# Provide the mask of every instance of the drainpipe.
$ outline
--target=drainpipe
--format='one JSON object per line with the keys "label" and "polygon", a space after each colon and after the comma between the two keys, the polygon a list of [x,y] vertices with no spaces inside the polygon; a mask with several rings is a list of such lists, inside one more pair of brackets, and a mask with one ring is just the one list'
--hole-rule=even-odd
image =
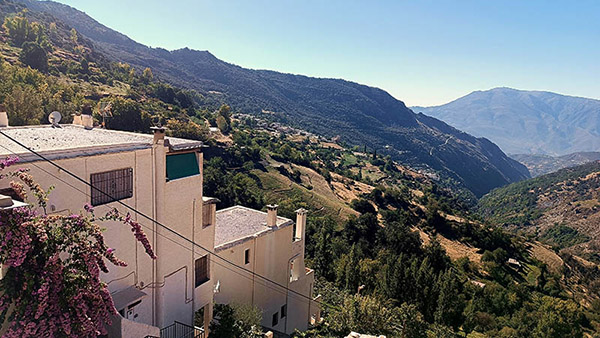
{"label": "drainpipe", "polygon": [[255,237],[253,240],[253,253],[252,272],[252,292],[251,303],[253,307],[254,305],[255,283],[255,278],[256,272],[255,274],[256,268],[256,243],[257,239]]}
{"label": "drainpipe", "polygon": [[[152,261],[152,300],[153,298],[152,307],[152,322],[153,326],[157,326],[156,309],[157,298],[156,285],[157,280],[156,275],[157,269],[156,264],[156,259]],[[152,207],[153,219],[156,219],[157,210],[156,209],[156,166],[155,159],[156,153],[154,147],[151,148],[152,160],[152,199],[153,205]],[[157,242],[156,240],[157,234],[156,223],[152,221],[153,237],[153,247],[155,251],[156,249]]]}
{"label": "drainpipe", "polygon": [[[195,326],[195,316],[196,318],[195,311],[195,274],[190,274],[193,276],[191,286],[192,284],[192,298],[191,296],[192,304],[192,326]],[[194,197],[193,201],[192,222],[192,243],[195,243],[195,238],[196,216],[196,200]],[[195,248],[194,244],[192,244],[191,249],[191,267],[194,268]],[[209,255],[208,265],[210,270],[210,257]],[[204,206],[202,206],[202,212]],[[186,274],[186,280],[188,277]]]}

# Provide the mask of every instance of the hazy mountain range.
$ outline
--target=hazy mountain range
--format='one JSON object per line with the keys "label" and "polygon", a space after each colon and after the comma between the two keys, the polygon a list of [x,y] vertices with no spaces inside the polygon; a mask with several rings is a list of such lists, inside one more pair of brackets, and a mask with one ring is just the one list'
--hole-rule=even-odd
{"label": "hazy mountain range", "polygon": [[568,96],[542,91],[525,91],[507,88],[496,88],[485,91],[476,91],[444,105],[433,107],[413,107],[413,110],[438,118],[459,129],[479,137],[485,137],[498,144],[503,151],[510,154],[530,154],[565,155],[571,153],[596,151],[600,149],[600,100]]}
{"label": "hazy mountain range", "polygon": [[293,126],[329,137],[340,136],[341,140],[353,145],[366,146],[414,168],[434,171],[446,182],[467,188],[479,197],[494,188],[529,177],[529,173],[523,165],[505,155],[496,145],[486,139],[474,137],[453,128],[441,121],[421,114],[416,114],[399,101],[383,90],[340,79],[322,79],[263,70],[246,69],[220,60],[207,51],[184,49],[173,51],[145,46],[99,23],[84,13],[73,8],[56,2],[20,0],[32,10],[49,13],[73,27],[81,34],[92,41],[98,50],[114,60],[129,63],[140,71],[149,66],[156,77],[180,86],[195,89],[204,96],[207,102],[225,102],[232,105],[234,110],[257,114],[268,112],[270,117]]}

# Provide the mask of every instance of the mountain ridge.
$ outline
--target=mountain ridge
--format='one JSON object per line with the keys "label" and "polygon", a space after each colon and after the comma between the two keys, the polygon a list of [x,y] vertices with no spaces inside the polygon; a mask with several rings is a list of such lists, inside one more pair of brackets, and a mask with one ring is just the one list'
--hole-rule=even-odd
{"label": "mountain ridge", "polygon": [[194,89],[204,95],[207,101],[231,104],[234,109],[255,114],[269,111],[274,120],[331,138],[339,136],[342,141],[353,145],[366,146],[416,169],[435,172],[441,175],[441,179],[455,186],[465,187],[477,196],[481,196],[493,188],[529,177],[527,169],[519,163],[509,158],[493,143],[455,132],[443,122],[417,115],[402,102],[383,90],[340,79],[316,78],[273,71],[248,69],[222,61],[207,51],[198,51],[185,48],[169,51],[165,49],[147,47],[101,24],[84,13],[69,6],[48,1],[19,0],[33,10],[47,12],[64,21],[90,40],[112,59],[128,63],[140,71],[147,67],[151,68],[154,75],[177,86]]}
{"label": "mountain ridge", "polygon": [[558,156],[578,152],[596,151],[600,146],[600,100],[559,94],[547,91],[527,91],[504,87],[499,87],[488,90],[473,92],[443,105],[430,107],[413,107],[414,110],[429,114],[473,135],[486,137],[496,143],[507,153],[520,154],[540,154]]}

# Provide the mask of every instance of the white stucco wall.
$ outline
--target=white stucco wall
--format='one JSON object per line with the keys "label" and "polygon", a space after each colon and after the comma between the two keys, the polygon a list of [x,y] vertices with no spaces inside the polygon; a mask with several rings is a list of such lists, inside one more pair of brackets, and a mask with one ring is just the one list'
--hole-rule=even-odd
{"label": "white stucco wall", "polygon": [[[303,241],[292,242],[293,238],[293,226],[290,225],[247,240],[234,246],[222,249],[217,248],[217,253],[224,258],[244,267],[257,274],[252,274],[227,263],[215,264],[214,271],[214,284],[218,281],[220,285],[219,292],[214,295],[215,302],[223,304],[234,303],[252,304],[258,307],[263,313],[262,325],[281,332],[292,333],[295,329],[306,330],[310,319],[307,299],[286,290],[286,286],[308,297],[312,296],[312,287],[314,283],[314,274],[302,274],[297,281],[290,283],[290,262],[291,258],[297,258],[302,270],[305,271],[303,257],[304,248]],[[246,249],[250,249],[250,264],[244,264],[244,253]],[[287,314],[286,318],[281,318],[281,307],[287,303]],[[278,325],[272,326],[272,320],[274,312],[278,314]],[[255,275],[263,276],[277,284],[268,281]]]}
{"label": "white stucco wall", "polygon": [[[113,293],[134,285],[148,295],[136,306],[137,322],[162,327],[169,325],[175,320],[192,325],[195,310],[208,305],[212,314],[212,283],[206,283],[201,288],[194,289],[194,259],[205,254],[197,247],[194,254],[192,245],[163,229],[152,222],[132,212],[132,216],[142,225],[158,258],[154,260],[147,256],[142,245],[135,240],[129,226],[116,222],[103,222],[102,226],[106,228],[105,239],[108,246],[116,249],[115,253],[119,258],[128,263],[128,267],[109,266],[109,273],[101,275],[102,280],[108,283],[109,290]],[[88,182],[91,174],[123,168],[133,168],[134,182],[133,197],[121,201],[211,250],[214,246],[214,226],[202,228],[202,153],[197,153],[201,174],[167,182],[165,160],[168,148],[160,144],[151,148],[115,153],[87,156],[56,160],[55,162]],[[20,168],[29,168],[31,173],[44,189],[54,185],[54,191],[49,195],[48,211],[64,214],[79,213],[90,200],[91,188],[48,163],[40,161],[15,165]],[[94,207],[98,216],[115,207],[125,214],[127,209],[114,203]],[[7,188],[10,180],[3,180],[0,184],[2,188]],[[67,185],[51,175],[59,176]]]}

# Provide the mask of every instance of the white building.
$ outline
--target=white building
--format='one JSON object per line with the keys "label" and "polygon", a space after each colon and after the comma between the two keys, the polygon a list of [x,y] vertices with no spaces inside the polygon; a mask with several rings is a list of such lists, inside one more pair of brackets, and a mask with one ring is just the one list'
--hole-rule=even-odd
{"label": "white building", "polygon": [[[276,207],[270,207],[268,213],[237,206],[216,212],[216,200],[203,196],[203,155],[202,142],[166,137],[164,129],[154,129],[154,136],[71,125],[64,125],[59,128],[47,126],[3,127],[2,131],[104,192],[182,235],[182,239],[160,225],[131,211],[133,218],[142,225],[158,259],[152,260],[132,235],[128,226],[118,222],[104,222],[106,244],[116,249],[116,255],[129,265],[124,267],[109,266],[110,272],[100,276],[108,285],[119,314],[109,329],[109,337],[157,337],[176,326],[181,334],[192,328],[196,312],[203,313],[205,330],[211,321],[214,301],[221,303],[236,302],[257,305],[263,312],[263,325],[276,331],[291,333],[296,328],[304,331],[313,317],[319,319],[320,311],[313,294],[314,272],[304,267],[304,250],[306,211],[298,210],[295,233],[294,222],[276,215]],[[49,212],[60,214],[77,213],[87,203],[91,203],[99,215],[115,207],[122,212],[130,211],[101,193],[0,135],[0,157],[19,155],[19,168],[28,168],[44,189],[55,186],[48,200]],[[0,194],[10,194],[9,180],[0,181]],[[201,248],[213,251],[243,268],[224,262]]]}
{"label": "white building", "polygon": [[306,218],[306,210],[298,209],[295,230],[293,220],[277,216],[277,206],[267,206],[268,213],[240,206],[233,206],[216,212],[215,249],[216,254],[244,268],[244,271],[216,258],[212,277],[217,286],[214,300],[218,303],[239,303],[256,305],[263,313],[262,325],[274,331],[286,333],[294,333],[295,329],[306,330],[310,322],[320,318],[320,310],[317,300],[313,295],[314,271],[304,266],[304,253]]}
{"label": "white building", "polygon": [[[96,187],[210,250],[214,248],[214,222],[202,215],[214,213],[215,206],[210,199],[203,198],[202,185],[202,142],[165,137],[164,130],[155,130],[155,136],[100,129],[86,129],[80,126],[68,125],[57,128],[42,126],[2,128],[2,131],[65,168]],[[108,285],[116,306],[123,318],[118,318],[110,329],[110,337],[132,337],[159,336],[159,328],[164,328],[177,322],[192,326],[195,311],[204,308],[206,328],[212,317],[213,285],[210,274],[211,260],[206,251],[196,248],[154,223],[132,212],[133,217],[142,225],[158,258],[153,260],[145,254],[144,248],[135,240],[128,226],[115,222],[104,222],[106,243],[116,249],[116,255],[127,263],[127,267],[109,266],[110,272],[100,276]],[[49,195],[49,212],[66,214],[77,212],[87,203],[94,205],[97,213],[101,214],[115,207],[122,212],[129,211],[100,193],[39,158],[0,134],[0,156],[11,156],[17,153],[21,160],[16,166],[28,168],[44,189],[54,185],[55,190]],[[9,189],[9,180],[1,181],[0,188]]]}

